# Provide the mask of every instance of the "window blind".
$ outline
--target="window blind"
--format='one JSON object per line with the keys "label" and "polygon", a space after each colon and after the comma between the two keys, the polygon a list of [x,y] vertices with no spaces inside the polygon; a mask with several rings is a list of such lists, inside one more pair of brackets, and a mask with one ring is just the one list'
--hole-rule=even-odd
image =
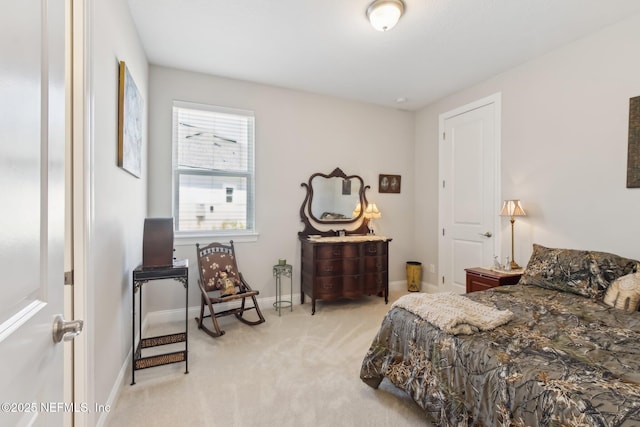
{"label": "window blind", "polygon": [[210,232],[214,234],[233,232],[254,232],[254,224],[254,117],[253,112],[206,105],[181,102],[174,102],[173,110],[174,146],[173,176],[174,218],[177,232]]}

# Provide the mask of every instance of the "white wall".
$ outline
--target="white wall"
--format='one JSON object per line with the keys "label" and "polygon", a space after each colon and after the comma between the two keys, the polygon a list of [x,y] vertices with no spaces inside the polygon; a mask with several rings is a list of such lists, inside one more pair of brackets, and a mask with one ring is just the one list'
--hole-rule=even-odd
{"label": "white wall", "polygon": [[[262,296],[272,296],[276,293],[271,269],[279,258],[286,258],[294,267],[294,292],[299,292],[299,245],[297,234],[302,228],[298,211],[306,193],[300,185],[316,172],[329,173],[339,166],[345,173],[360,175],[371,188],[367,193],[368,199],[376,202],[383,215],[376,223],[379,233],[393,238],[390,247],[390,280],[405,280],[404,263],[416,255],[412,253],[413,237],[413,173],[414,113],[268,86],[155,66],[151,66],[149,85],[150,100],[149,135],[149,217],[171,216],[171,172],[172,100],[195,102],[254,111],[256,119],[256,223],[259,234],[258,242],[236,243],[240,269],[253,288],[259,290]],[[178,286],[166,286],[161,293],[149,298],[148,310],[161,310],[180,307],[182,291]],[[190,259],[191,267],[190,305],[199,306],[195,252],[195,245],[176,246],[176,256]],[[378,194],[377,181],[380,173],[402,174],[402,192],[398,194]]]}
{"label": "white wall", "polygon": [[[416,209],[424,214],[416,220],[416,252],[421,259],[438,260],[438,189],[437,185],[438,145],[438,115],[497,92],[502,92],[502,199],[520,198],[528,216],[516,221],[516,260],[523,266],[529,260],[532,242],[548,246],[600,250],[640,259],[640,247],[637,241],[640,234],[640,189],[626,189],[629,97],[640,96],[640,20],[640,15],[617,24],[435,103],[418,112],[416,119]],[[502,219],[502,252],[505,256],[510,250],[510,232],[508,219]],[[428,281],[435,283],[435,275],[428,275]]]}
{"label": "white wall", "polygon": [[[142,250],[142,230],[147,208],[147,160],[147,132],[143,132],[142,178],[138,179],[117,166],[118,61],[125,61],[145,103],[146,114],[149,107],[148,84],[148,65],[131,18],[126,0],[94,0],[93,5],[93,50],[92,75],[94,94],[94,140],[92,145],[93,171],[93,217],[91,235],[91,250],[93,268],[89,272],[89,281],[87,288],[89,303],[88,311],[90,318],[85,320],[94,359],[89,372],[95,391],[95,402],[102,404],[107,403],[107,399],[131,346],[131,271],[140,263]],[[147,122],[145,113],[144,129]]]}

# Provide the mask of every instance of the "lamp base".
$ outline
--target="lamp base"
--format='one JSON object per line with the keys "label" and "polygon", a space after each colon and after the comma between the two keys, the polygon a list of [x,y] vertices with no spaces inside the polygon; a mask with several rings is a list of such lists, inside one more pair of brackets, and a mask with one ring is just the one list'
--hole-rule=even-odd
{"label": "lamp base", "polygon": [[510,260],[510,266],[512,270],[517,270],[522,268],[516,262],[512,260],[511,262]]}

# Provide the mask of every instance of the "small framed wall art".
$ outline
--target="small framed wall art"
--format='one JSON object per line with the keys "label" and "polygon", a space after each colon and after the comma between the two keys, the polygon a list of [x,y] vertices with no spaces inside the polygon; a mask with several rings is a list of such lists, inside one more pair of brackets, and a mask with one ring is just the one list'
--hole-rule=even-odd
{"label": "small framed wall art", "polygon": [[379,174],[379,193],[401,193],[401,176],[399,175]]}
{"label": "small framed wall art", "polygon": [[125,61],[119,61],[119,93],[118,116],[118,166],[140,179],[141,174],[142,140],[143,100],[139,91],[126,66]]}
{"label": "small framed wall art", "polygon": [[343,179],[342,184],[342,195],[351,195],[351,180],[349,179]]}

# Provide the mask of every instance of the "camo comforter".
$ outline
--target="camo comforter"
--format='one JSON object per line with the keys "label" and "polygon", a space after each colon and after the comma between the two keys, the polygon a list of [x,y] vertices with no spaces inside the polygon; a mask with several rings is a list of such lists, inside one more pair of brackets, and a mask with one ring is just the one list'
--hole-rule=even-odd
{"label": "camo comforter", "polygon": [[509,309],[515,314],[512,321],[495,329],[470,335],[449,335],[406,310],[398,307],[390,309],[361,365],[361,380],[376,389],[384,377],[408,393],[433,422],[443,426],[547,426],[552,425],[575,426],[640,426],[640,312],[631,313],[608,307],[598,300],[530,285],[520,284],[467,294],[470,299],[501,309]]}

